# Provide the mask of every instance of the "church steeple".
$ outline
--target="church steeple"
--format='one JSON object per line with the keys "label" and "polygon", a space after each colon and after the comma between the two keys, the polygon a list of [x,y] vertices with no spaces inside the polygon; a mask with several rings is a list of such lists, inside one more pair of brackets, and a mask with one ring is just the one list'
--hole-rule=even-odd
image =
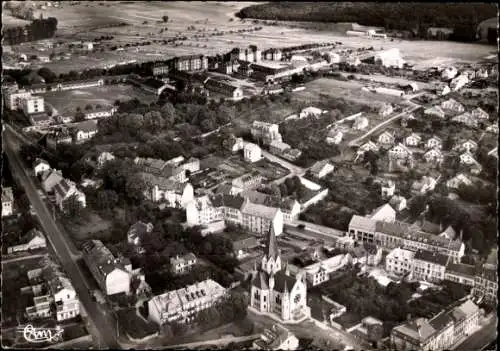
{"label": "church steeple", "polygon": [[266,245],[264,249],[264,255],[262,259],[262,270],[270,274],[275,274],[276,272],[281,270],[281,260],[278,246],[274,229],[272,223],[270,229],[266,238]]}

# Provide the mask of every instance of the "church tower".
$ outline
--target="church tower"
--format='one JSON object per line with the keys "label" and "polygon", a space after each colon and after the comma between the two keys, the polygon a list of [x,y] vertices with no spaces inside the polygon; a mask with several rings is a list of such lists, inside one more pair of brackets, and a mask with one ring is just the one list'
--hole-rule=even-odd
{"label": "church tower", "polygon": [[271,225],[266,240],[266,245],[264,251],[264,255],[262,259],[262,264],[261,269],[271,275],[281,270],[281,260],[278,247],[275,233],[273,225]]}

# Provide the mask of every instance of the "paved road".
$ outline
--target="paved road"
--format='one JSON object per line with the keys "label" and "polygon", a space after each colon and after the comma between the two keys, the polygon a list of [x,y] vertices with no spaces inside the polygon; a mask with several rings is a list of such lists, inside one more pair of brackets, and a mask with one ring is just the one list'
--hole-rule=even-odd
{"label": "paved road", "polygon": [[1,263],[4,264],[25,260],[37,258],[41,258],[47,256],[47,254],[36,254],[34,255],[25,256],[14,258],[9,259],[5,260],[2,260]]}
{"label": "paved road", "polygon": [[3,136],[5,143],[5,151],[9,160],[12,172],[16,179],[24,189],[29,200],[36,212],[49,241],[57,255],[61,263],[72,282],[80,301],[85,308],[91,321],[99,333],[98,337],[101,348],[121,348],[117,340],[114,324],[109,322],[104,315],[104,311],[103,306],[97,306],[89,294],[89,286],[84,276],[76,264],[76,260],[70,253],[71,251],[68,244],[70,239],[67,234],[60,229],[54,221],[51,213],[44,202],[40,198],[33,180],[29,175],[20,160],[18,150],[11,134],[6,129]]}
{"label": "paved road", "polygon": [[457,351],[461,351],[482,350],[497,338],[497,318],[495,315],[484,327],[473,334],[461,344],[454,349]]}
{"label": "paved road", "polygon": [[201,347],[203,346],[209,348],[213,346],[225,346],[231,343],[239,343],[252,340],[258,339],[260,336],[260,334],[252,334],[254,335],[239,337],[229,337],[212,340],[190,343],[181,344],[177,345],[172,345],[156,348],[159,349],[191,349],[197,347]]}
{"label": "paved road", "polygon": [[415,104],[410,110],[406,111],[404,111],[398,114],[379,124],[371,129],[363,135],[355,139],[350,141],[348,145],[351,146],[356,146],[362,140],[366,138],[377,131],[378,130],[385,127],[386,126],[395,121],[403,116],[413,112],[418,109],[422,107],[421,106]]}

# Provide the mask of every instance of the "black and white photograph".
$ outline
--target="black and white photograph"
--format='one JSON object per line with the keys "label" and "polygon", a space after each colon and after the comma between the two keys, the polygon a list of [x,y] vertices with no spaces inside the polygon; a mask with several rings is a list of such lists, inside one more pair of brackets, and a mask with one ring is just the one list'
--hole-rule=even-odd
{"label": "black and white photograph", "polygon": [[499,9],[497,2],[123,1],[2,1],[2,89],[1,349],[122,350],[198,350],[497,351],[498,267],[498,109]]}

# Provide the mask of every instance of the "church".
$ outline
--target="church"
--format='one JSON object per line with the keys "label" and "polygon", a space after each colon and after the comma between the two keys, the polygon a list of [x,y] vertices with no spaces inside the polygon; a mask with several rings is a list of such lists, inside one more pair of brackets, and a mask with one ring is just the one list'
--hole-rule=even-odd
{"label": "church", "polygon": [[307,287],[305,278],[302,274],[292,277],[289,272],[287,267],[282,270],[282,263],[273,226],[271,226],[266,239],[266,244],[261,264],[261,266],[254,271],[251,283],[251,289],[250,306],[259,313],[268,314],[278,318],[284,322],[298,322],[310,316],[310,309],[307,305]]}

